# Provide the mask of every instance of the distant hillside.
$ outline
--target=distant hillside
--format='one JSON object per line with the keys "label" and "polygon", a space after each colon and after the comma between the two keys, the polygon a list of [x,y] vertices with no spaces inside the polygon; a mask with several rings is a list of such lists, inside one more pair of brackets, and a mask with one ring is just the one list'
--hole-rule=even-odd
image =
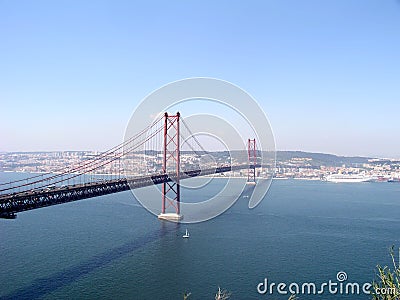
{"label": "distant hillside", "polygon": [[[316,153],[300,151],[277,151],[276,155],[277,159],[277,164],[290,161],[295,158],[309,158],[312,160],[307,162],[313,167],[320,167],[321,165],[328,166],[340,166],[344,165],[349,166],[357,166],[364,163],[367,163],[370,158],[368,157],[361,157],[357,156],[353,157],[338,156],[331,154],[320,153]],[[221,159],[225,159],[229,156],[229,152],[213,152],[213,156]],[[243,161],[247,161],[247,151],[235,151],[234,149],[235,155],[236,157],[240,156]]]}
{"label": "distant hillside", "polygon": [[323,165],[328,166],[340,166],[344,164],[348,166],[366,163],[368,162],[369,157],[361,157],[357,156],[355,157],[337,156],[332,154],[318,153],[307,152],[299,151],[277,151],[277,162],[289,161],[294,158],[311,158],[310,164],[313,166],[319,166]]}
{"label": "distant hillside", "polygon": [[[369,157],[365,157],[353,156],[355,157],[337,156],[332,154],[318,153],[299,151],[277,151],[276,155],[277,159],[277,164],[282,163],[293,163],[292,159],[299,158],[308,158],[312,160],[307,161],[307,165],[312,167],[329,166],[340,166],[344,165],[349,166],[359,166],[364,163],[368,163]],[[218,151],[209,153],[215,158],[217,163],[221,164],[229,162],[229,151]],[[239,158],[238,160],[243,163],[247,162],[247,151],[232,150],[231,153],[234,157]],[[2,155],[13,154],[23,154],[28,155],[39,154],[60,153],[60,151],[54,152],[48,151],[50,152],[13,152],[5,153]],[[68,152],[75,153],[81,156],[87,156],[86,152],[91,152],[89,151],[61,151],[64,152]],[[159,151],[148,150],[144,152],[148,155],[156,155],[160,153]],[[181,155],[191,154],[191,151],[181,151]],[[271,155],[271,153],[266,153],[266,157]],[[384,163],[384,161],[380,159],[380,163]],[[142,153],[145,151],[140,151],[137,153]],[[197,153],[202,153],[202,151],[198,151]],[[83,158],[87,160],[87,157]]]}

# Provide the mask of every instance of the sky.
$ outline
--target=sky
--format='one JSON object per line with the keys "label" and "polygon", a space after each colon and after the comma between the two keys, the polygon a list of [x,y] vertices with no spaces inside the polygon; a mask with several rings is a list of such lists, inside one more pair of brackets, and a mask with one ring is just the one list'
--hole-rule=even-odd
{"label": "sky", "polygon": [[128,122],[135,108],[149,93],[170,82],[189,77],[209,77],[222,79],[240,86],[256,99],[267,115],[273,130],[278,150],[297,150],[359,156],[400,157],[400,0],[330,0],[231,1],[54,1],[41,1],[0,0],[0,151],[105,150],[121,142]]}

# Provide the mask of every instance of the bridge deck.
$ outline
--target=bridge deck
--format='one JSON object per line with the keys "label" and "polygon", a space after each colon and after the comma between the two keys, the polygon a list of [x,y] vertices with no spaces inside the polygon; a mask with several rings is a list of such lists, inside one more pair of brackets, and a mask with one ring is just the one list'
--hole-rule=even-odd
{"label": "bridge deck", "polygon": [[[60,187],[30,190],[11,194],[0,195],[0,218],[16,218],[16,213],[29,210],[66,203],[80,200],[125,191],[131,189],[139,188],[171,181],[176,177],[176,173],[169,174],[158,174],[150,176],[137,177],[130,179],[123,178],[119,179],[100,181],[83,184],[78,184]],[[249,165],[238,165],[234,166],[227,166],[209,169],[186,171],[180,174],[180,179],[185,179],[193,177],[233,171],[243,169],[249,168]],[[254,165],[250,165],[250,168],[254,167]]]}

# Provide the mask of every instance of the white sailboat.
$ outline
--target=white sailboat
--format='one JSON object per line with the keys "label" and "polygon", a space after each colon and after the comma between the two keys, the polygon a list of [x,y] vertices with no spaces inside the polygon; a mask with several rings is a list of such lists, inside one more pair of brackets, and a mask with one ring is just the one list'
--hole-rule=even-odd
{"label": "white sailboat", "polygon": [[188,231],[187,228],[185,234],[181,237],[185,238],[189,238],[190,236]]}

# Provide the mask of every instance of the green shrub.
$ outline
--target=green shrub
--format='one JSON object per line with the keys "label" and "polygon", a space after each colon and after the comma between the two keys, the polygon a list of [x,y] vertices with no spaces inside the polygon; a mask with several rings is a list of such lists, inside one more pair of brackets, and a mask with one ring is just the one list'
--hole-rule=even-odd
{"label": "green shrub", "polygon": [[400,248],[399,251],[399,262],[397,265],[396,263],[394,251],[394,246],[392,246],[390,250],[390,255],[392,259],[393,267],[393,271],[387,266],[383,267],[377,264],[377,268],[378,274],[377,272],[378,281],[374,281],[372,285],[373,289],[372,293],[372,300],[399,300],[400,298]]}

